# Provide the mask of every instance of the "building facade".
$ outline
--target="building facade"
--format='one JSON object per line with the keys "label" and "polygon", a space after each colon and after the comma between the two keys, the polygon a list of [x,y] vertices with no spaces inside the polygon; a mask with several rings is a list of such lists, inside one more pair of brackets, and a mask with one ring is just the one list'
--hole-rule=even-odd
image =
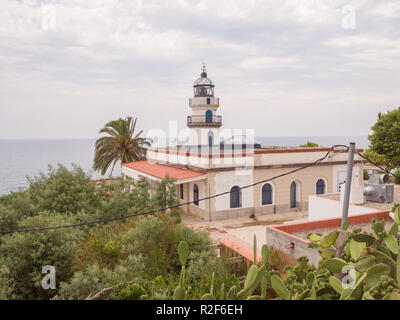
{"label": "building facade", "polygon": [[[296,210],[307,210],[309,195],[339,192],[346,177],[347,149],[341,148],[336,149],[324,148],[308,148],[273,146],[264,147],[245,137],[241,140],[233,138],[222,140],[220,133],[222,117],[216,114],[219,107],[219,98],[214,97],[215,84],[208,78],[204,66],[201,75],[194,85],[194,95],[189,101],[189,106],[193,113],[187,118],[187,125],[190,129],[189,145],[160,148],[148,148],[147,153],[147,160],[123,164],[122,173],[124,177],[139,180],[145,178],[159,182],[166,174],[176,179],[179,197],[182,203],[191,202],[182,208],[187,212],[209,221],[255,215],[274,214]],[[286,173],[310,164],[325,156],[329,152],[327,158],[315,165],[288,175]],[[363,172],[363,163],[359,157],[355,156],[355,171]],[[226,193],[217,197],[207,198],[220,193]],[[358,177],[362,183],[362,174]],[[274,177],[278,178],[266,181]]]}

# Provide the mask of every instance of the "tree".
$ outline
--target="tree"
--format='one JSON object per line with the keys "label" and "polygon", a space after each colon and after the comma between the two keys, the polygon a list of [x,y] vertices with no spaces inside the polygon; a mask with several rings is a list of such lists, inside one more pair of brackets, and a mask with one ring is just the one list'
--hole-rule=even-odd
{"label": "tree", "polygon": [[124,163],[141,160],[145,159],[146,147],[151,145],[151,140],[141,137],[143,131],[138,132],[135,136],[135,131],[137,119],[133,119],[131,116],[124,119],[120,118],[116,120],[108,122],[98,133],[106,135],[97,139],[95,145],[95,153],[93,169],[100,172],[104,175],[112,163],[111,175],[116,163],[119,161]]}
{"label": "tree", "polygon": [[14,280],[12,277],[8,268],[4,266],[0,266],[0,300],[6,300],[15,298],[14,293],[15,288],[14,285]]}
{"label": "tree", "polygon": [[[72,261],[78,247],[79,242],[84,240],[85,233],[82,228],[65,228],[43,231],[15,233],[1,237],[0,252],[0,266],[7,268],[0,272],[0,280],[2,277],[1,272],[7,271],[7,277],[9,282],[13,281],[14,289],[14,294],[17,299],[48,299],[54,296],[58,288],[45,290],[41,285],[44,274],[42,274],[42,268],[47,265],[54,266],[56,271],[56,279],[57,283],[68,280],[72,277],[71,267]],[[20,222],[18,228],[21,229],[27,228],[56,227],[75,223],[79,222],[73,216],[69,216],[62,214],[44,212],[34,217],[28,217]]]}
{"label": "tree", "polygon": [[400,166],[400,108],[384,113],[379,113],[377,122],[371,127],[372,131],[372,134],[368,136],[370,142],[370,146],[366,154],[370,155],[371,160],[380,164],[385,165],[388,171],[396,168]]}
{"label": "tree", "polygon": [[400,184],[400,168],[399,168],[393,173],[395,174],[394,181],[396,184]]}
{"label": "tree", "polygon": [[299,146],[300,147],[319,147],[319,144],[309,141],[306,141],[308,142]]}
{"label": "tree", "polygon": [[81,168],[72,163],[72,169],[70,170],[64,166],[59,164],[56,168],[50,165],[47,174],[42,173],[38,176],[33,178],[28,178],[29,182],[29,187],[28,192],[30,199],[30,203],[36,212],[47,211],[61,213],[77,213],[83,209],[88,213],[92,211],[98,199],[96,192],[96,186],[91,180],[90,175],[86,174]]}

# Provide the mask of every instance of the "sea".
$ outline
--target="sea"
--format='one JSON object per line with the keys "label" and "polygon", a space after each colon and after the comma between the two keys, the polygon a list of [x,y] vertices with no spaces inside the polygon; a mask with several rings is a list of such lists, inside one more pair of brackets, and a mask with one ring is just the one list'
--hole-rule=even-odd
{"label": "sea", "polygon": [[[41,173],[47,173],[49,165],[55,166],[61,164],[69,168],[74,164],[78,165],[94,179],[109,177],[109,172],[104,176],[92,170],[93,163],[95,139],[75,139],[73,140],[0,140],[0,195],[1,195],[26,189],[29,185],[27,177],[33,177],[37,176]],[[256,137],[255,140],[265,146],[296,146],[311,141],[317,143],[322,146],[329,147],[336,144],[343,144],[347,145],[350,142],[355,142],[357,148],[368,148],[368,142],[367,136],[289,136],[285,137]],[[120,176],[120,166],[116,165],[112,176]]]}

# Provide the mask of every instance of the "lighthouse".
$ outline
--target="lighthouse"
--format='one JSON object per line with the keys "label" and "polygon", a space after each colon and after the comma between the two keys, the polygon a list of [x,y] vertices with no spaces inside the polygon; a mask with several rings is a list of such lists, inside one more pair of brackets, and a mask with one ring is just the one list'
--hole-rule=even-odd
{"label": "lighthouse", "polygon": [[190,137],[189,144],[193,146],[208,146],[210,147],[216,144],[219,144],[220,138],[219,130],[222,124],[222,116],[216,114],[219,107],[219,98],[214,96],[215,85],[209,77],[208,77],[205,65],[203,63],[202,71],[199,78],[194,82],[193,89],[193,97],[189,99],[189,106],[191,109],[191,115],[187,117],[187,126],[190,130]]}

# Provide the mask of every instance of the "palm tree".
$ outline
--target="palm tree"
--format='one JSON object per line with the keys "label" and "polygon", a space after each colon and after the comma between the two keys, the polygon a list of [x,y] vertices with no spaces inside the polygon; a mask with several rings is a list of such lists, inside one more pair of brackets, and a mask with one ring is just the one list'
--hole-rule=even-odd
{"label": "palm tree", "polygon": [[116,120],[108,122],[99,132],[99,134],[107,134],[97,139],[95,145],[95,152],[93,170],[100,171],[102,175],[104,175],[112,163],[111,175],[115,166],[118,161],[124,163],[141,160],[145,159],[146,151],[146,147],[151,145],[151,140],[146,138],[141,137],[142,131],[134,135],[137,118],[128,117],[124,119],[120,118]]}

